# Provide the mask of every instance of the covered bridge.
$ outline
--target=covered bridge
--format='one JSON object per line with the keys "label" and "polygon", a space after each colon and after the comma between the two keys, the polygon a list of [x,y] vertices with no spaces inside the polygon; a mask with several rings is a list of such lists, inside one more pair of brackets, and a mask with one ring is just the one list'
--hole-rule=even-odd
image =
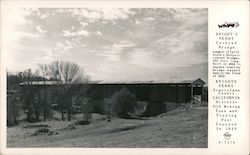
{"label": "covered bridge", "polygon": [[177,81],[167,82],[156,82],[152,81],[144,82],[108,82],[102,81],[89,84],[89,89],[87,93],[87,96],[91,98],[102,99],[111,97],[114,93],[119,91],[121,88],[126,87],[129,91],[135,95],[138,101],[162,102],[166,101],[167,102],[182,103],[186,103],[190,102],[193,96],[196,95],[202,95],[202,89],[205,83],[204,81],[199,78],[198,79],[192,80]]}
{"label": "covered bridge", "polygon": [[[193,80],[174,81],[166,82],[144,81],[137,82],[139,81],[119,82],[93,81],[87,84],[73,84],[76,86],[86,85],[87,91],[84,97],[88,97],[90,104],[95,108],[94,112],[98,112],[103,113],[103,108],[105,104],[105,100],[111,97],[114,93],[119,92],[122,88],[126,87],[131,93],[135,95],[137,101],[144,101],[150,105],[150,109],[149,115],[155,115],[163,112],[168,111],[179,106],[184,103],[188,103],[192,100],[194,95],[200,95],[201,97],[203,91],[203,87],[205,83],[202,79],[198,78]],[[53,89],[59,86],[56,81],[34,81],[30,83],[22,83],[21,86],[32,86],[33,90],[33,93],[38,95],[38,99],[39,97],[44,91],[46,87],[46,91],[48,103],[46,104],[52,104],[57,101],[56,96],[53,97]]]}

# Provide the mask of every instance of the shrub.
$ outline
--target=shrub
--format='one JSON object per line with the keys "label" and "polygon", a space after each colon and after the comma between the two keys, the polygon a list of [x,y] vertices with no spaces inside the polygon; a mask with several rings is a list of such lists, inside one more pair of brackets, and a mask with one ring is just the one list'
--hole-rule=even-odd
{"label": "shrub", "polygon": [[107,115],[114,115],[121,118],[130,118],[130,117],[129,113],[134,114],[136,110],[137,105],[136,98],[127,88],[123,87],[120,91],[115,93],[107,100],[107,104],[106,111]]}
{"label": "shrub", "polygon": [[47,128],[40,128],[42,129],[38,129],[37,132],[42,133],[48,133],[49,131],[49,129]]}
{"label": "shrub", "polygon": [[79,121],[78,121],[74,124],[79,125],[86,125],[90,124],[88,120],[81,120]]}
{"label": "shrub", "polygon": [[44,127],[42,128],[41,128],[35,131],[32,135],[33,136],[42,135],[49,134],[47,135],[51,135],[54,133],[48,129],[49,128]]}

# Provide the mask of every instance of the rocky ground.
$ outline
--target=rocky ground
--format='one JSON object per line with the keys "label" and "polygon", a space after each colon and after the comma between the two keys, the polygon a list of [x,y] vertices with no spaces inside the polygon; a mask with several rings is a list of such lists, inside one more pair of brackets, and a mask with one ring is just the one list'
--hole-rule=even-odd
{"label": "rocky ground", "polygon": [[155,117],[150,117],[144,120],[134,119],[128,119],[112,118],[111,122],[106,121],[105,115],[93,114],[89,124],[85,125],[77,124],[76,121],[82,117],[76,118],[72,121],[63,121],[55,120],[46,122],[30,123],[21,123],[17,126],[7,128],[7,147],[15,148],[24,147],[105,147],[112,148],[123,147],[127,148],[136,147],[145,148],[149,147],[166,148],[207,148],[208,126],[208,110],[206,106],[195,105],[190,109],[183,106],[167,113],[164,113]]}

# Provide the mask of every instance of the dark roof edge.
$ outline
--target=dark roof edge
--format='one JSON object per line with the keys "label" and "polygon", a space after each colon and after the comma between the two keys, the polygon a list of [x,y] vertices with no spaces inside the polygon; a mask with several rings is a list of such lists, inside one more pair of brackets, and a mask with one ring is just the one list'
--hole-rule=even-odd
{"label": "dark roof edge", "polygon": [[[200,78],[199,78],[192,80],[187,80],[179,81],[173,82],[175,81],[170,82],[158,81],[160,82],[150,81],[130,81],[124,82],[120,81],[114,82],[116,81],[112,82],[98,81],[94,81],[87,83],[70,83],[73,84],[83,84],[94,85],[92,84],[99,85],[118,85],[125,84],[129,85],[129,84],[133,85],[152,84],[184,84],[200,84],[202,85],[207,84]],[[29,84],[34,85],[59,85],[59,83],[55,81],[45,81],[45,84],[44,81],[34,81]],[[20,85],[26,85],[29,83],[25,82],[24,83],[20,83]]]}

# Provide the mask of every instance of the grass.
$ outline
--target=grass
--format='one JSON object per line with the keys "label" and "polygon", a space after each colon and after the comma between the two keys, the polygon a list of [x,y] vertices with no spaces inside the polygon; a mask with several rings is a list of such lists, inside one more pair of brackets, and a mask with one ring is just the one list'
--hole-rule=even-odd
{"label": "grass", "polygon": [[[7,147],[15,148],[24,147],[86,147],[107,147],[115,148],[119,147],[132,148],[146,148],[150,147],[157,148],[207,148],[207,130],[208,122],[207,117],[208,111],[206,106],[200,105],[195,105],[190,111],[186,111],[184,106],[176,109],[167,113],[164,113],[155,117],[150,117],[145,120],[112,118],[110,122],[106,121],[104,115],[93,114],[89,125],[81,125],[76,123],[82,116],[75,116],[75,118],[72,122],[66,121],[59,121],[53,120],[45,122],[32,123],[32,128],[30,124],[22,123],[17,126],[13,127],[7,129]],[[44,128],[49,129],[49,133],[44,133],[31,136],[35,133]]]}

